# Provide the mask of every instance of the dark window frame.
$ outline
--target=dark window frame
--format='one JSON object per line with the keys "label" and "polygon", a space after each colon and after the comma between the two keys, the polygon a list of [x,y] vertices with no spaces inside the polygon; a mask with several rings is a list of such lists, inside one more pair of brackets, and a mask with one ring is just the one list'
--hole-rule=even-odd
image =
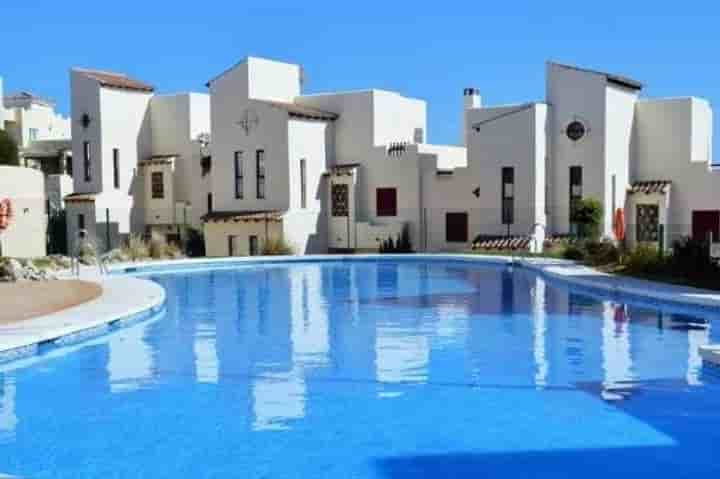
{"label": "dark window frame", "polygon": [[266,181],[265,154],[265,150],[261,149],[256,151],[256,199],[266,199]]}
{"label": "dark window frame", "polygon": [[213,210],[213,197],[212,193],[208,193],[207,196],[207,213],[211,213]]}
{"label": "dark window frame", "polygon": [[[511,225],[515,223],[515,211],[514,204],[516,187],[515,186],[515,167],[503,167],[501,171],[501,219],[503,225]],[[510,185],[511,191],[507,190]]]}
{"label": "dark window frame", "polygon": [[85,218],[85,214],[78,214],[77,218],[78,222],[78,230],[85,230],[86,228]]}
{"label": "dark window frame", "polygon": [[234,169],[235,173],[234,177],[235,185],[235,199],[244,199],[244,151],[236,151],[234,154]]}
{"label": "dark window frame", "polygon": [[301,158],[299,161],[300,173],[300,205],[301,209],[307,209],[307,163],[305,158]]}
{"label": "dark window frame", "polygon": [[376,216],[381,217],[397,217],[397,187],[383,187],[381,188],[376,188]]}
{"label": "dark window frame", "polygon": [[249,235],[248,238],[248,252],[249,256],[257,256],[260,254],[259,243],[259,237],[256,235]]}
{"label": "dark window frame", "polygon": [[[469,240],[469,216],[467,212],[446,212],[446,242],[451,243],[467,243]],[[454,228],[461,217],[464,224],[464,229],[462,230]]]}
{"label": "dark window frame", "polygon": [[86,141],[83,144],[83,161],[84,179],[86,183],[92,181],[91,160],[91,147],[90,142]]}
{"label": "dark window frame", "polygon": [[113,180],[114,188],[119,189],[120,187],[120,171],[119,173],[120,165],[120,152],[118,148],[113,148]]}
{"label": "dark window frame", "polygon": [[[151,172],[151,199],[165,199],[164,176],[164,172],[160,171]],[[156,182],[159,177],[160,182]]]}
{"label": "dark window frame", "polygon": [[[577,226],[573,220],[574,213],[578,203],[583,197],[583,167],[578,165],[569,167],[569,221],[571,233],[577,230]],[[575,189],[577,186],[577,192]]]}

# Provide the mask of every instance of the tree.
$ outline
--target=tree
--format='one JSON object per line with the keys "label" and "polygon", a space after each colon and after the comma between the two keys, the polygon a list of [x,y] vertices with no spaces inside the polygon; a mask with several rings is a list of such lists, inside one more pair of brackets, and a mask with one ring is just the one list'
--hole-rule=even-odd
{"label": "tree", "polygon": [[600,226],[603,216],[603,208],[601,202],[594,198],[583,198],[574,205],[571,218],[572,222],[577,224],[579,228],[579,236],[583,238],[588,238],[596,241],[600,236]]}
{"label": "tree", "polygon": [[0,165],[4,165],[19,166],[19,161],[18,148],[15,142],[6,131],[0,129]]}

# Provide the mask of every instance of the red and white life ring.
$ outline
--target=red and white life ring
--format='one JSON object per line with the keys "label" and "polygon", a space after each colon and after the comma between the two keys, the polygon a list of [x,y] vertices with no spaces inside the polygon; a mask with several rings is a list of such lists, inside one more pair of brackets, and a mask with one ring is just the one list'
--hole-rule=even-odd
{"label": "red and white life ring", "polygon": [[0,201],[0,232],[2,232],[9,228],[12,222],[14,215],[14,211],[12,201],[7,198]]}

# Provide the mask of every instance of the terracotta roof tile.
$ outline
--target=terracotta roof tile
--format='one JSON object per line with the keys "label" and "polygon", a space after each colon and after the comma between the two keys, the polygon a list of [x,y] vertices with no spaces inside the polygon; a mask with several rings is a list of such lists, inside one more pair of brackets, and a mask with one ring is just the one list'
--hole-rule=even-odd
{"label": "terracotta roof tile", "polygon": [[270,221],[281,221],[283,216],[281,211],[277,210],[245,210],[241,211],[220,211],[208,213],[202,217],[202,220],[206,222],[221,222],[225,223],[230,222],[247,222],[252,221],[259,222],[267,220]]}
{"label": "terracotta roof tile", "polygon": [[124,74],[118,73],[106,72],[90,70],[80,70],[87,77],[98,81],[100,85],[104,87],[122,89],[146,92],[153,92],[154,88],[152,85],[133,79]]}
{"label": "terracotta roof tile", "polygon": [[630,187],[628,191],[629,194],[665,194],[673,183],[669,180],[655,180],[653,181],[642,181],[634,182]]}
{"label": "terracotta roof tile", "polygon": [[298,118],[331,121],[336,120],[339,116],[338,114],[321,110],[303,105],[298,104],[265,100],[257,100],[259,101],[287,111],[289,115]]}

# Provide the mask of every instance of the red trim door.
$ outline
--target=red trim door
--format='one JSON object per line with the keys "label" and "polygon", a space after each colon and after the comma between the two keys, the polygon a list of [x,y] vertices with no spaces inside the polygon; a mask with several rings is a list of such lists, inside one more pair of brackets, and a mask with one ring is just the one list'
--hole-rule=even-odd
{"label": "red trim door", "polygon": [[720,210],[707,210],[705,211],[693,211],[692,216],[692,235],[694,240],[706,240],[711,233],[713,237],[713,241],[720,241]]}

